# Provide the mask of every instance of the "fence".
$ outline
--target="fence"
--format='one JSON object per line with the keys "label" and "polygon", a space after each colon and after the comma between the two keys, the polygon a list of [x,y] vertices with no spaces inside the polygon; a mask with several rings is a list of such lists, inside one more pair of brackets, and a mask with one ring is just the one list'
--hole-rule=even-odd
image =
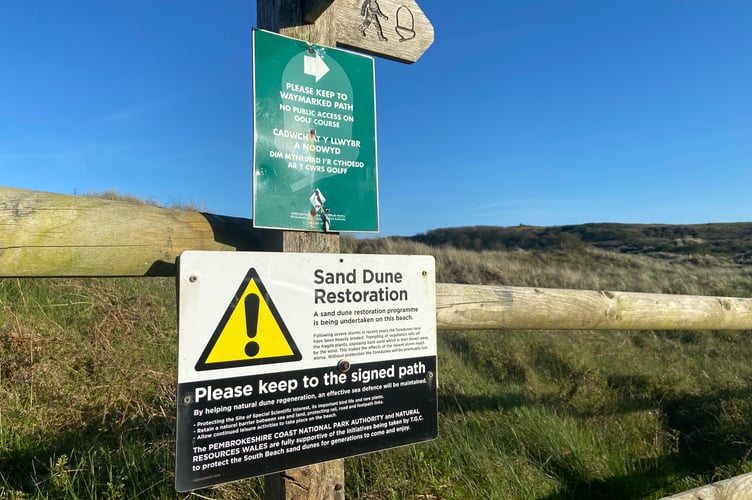
{"label": "fence", "polygon": [[[0,277],[124,276],[175,276],[177,256],[184,250],[266,251],[279,249],[286,237],[285,248],[295,248],[295,237],[277,231],[254,229],[250,220],[156,206],[0,187]],[[443,330],[519,330],[572,329],[595,330],[680,330],[701,329],[724,330],[752,330],[752,299],[621,292],[446,284],[437,285],[437,327]],[[687,500],[695,498],[746,498],[751,494],[752,474],[672,497]],[[327,235],[309,236],[306,251],[329,250]]]}

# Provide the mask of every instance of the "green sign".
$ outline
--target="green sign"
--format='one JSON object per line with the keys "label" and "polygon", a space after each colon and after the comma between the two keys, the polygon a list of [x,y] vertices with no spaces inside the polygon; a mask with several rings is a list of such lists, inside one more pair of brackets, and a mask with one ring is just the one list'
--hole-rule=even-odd
{"label": "green sign", "polygon": [[260,30],[253,30],[254,76],[254,226],[292,230],[378,232],[378,217],[374,66],[372,58],[336,49],[314,45],[303,41]]}

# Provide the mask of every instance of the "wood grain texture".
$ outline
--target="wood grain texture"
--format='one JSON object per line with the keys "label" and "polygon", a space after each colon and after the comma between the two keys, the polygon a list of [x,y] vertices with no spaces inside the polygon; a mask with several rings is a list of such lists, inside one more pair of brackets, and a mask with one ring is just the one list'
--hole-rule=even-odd
{"label": "wood grain texture", "polygon": [[337,29],[336,34],[337,44],[373,55],[411,64],[418,60],[434,41],[434,28],[422,10],[414,0],[337,0],[335,4]]}
{"label": "wood grain texture", "polygon": [[326,500],[344,500],[344,462],[339,460],[310,465],[290,470],[277,474],[265,475],[265,500],[311,500],[315,499]]}
{"label": "wood grain texture", "polygon": [[437,284],[437,325],[438,329],[526,330],[691,330],[695,329],[726,330],[752,329],[752,299],[623,292],[448,284]]}
{"label": "wood grain texture", "polygon": [[33,277],[72,276],[174,276],[176,257],[185,249],[221,250],[269,250],[280,244],[281,236],[270,230],[253,229],[251,220],[203,213],[87,197],[73,196],[5,187],[0,187],[0,276]]}

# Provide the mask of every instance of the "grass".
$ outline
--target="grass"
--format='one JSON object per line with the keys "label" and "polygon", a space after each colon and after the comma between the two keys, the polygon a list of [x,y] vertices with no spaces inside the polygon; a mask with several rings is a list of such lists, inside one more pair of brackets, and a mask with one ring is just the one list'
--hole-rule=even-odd
{"label": "grass", "polygon": [[[346,484],[349,499],[476,499],[656,498],[752,470],[752,377],[750,332],[710,332],[475,331],[439,333],[439,440],[347,459]],[[174,279],[0,279],[0,497],[21,499],[88,498],[263,498],[263,483],[257,478],[181,496],[173,490],[176,362],[176,324]],[[430,247],[401,240],[342,240],[347,251],[436,255],[439,282],[493,283],[510,285],[741,296],[752,297],[752,268],[716,256],[628,255],[583,247],[572,251],[472,251]]]}

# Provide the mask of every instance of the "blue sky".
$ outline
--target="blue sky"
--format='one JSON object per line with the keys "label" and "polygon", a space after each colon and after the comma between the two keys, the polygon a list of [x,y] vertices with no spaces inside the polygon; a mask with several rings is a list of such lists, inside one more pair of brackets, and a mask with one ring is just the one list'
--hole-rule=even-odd
{"label": "blue sky", "polygon": [[[540,0],[457,2],[423,0],[418,2],[435,28],[435,41],[421,59],[411,65],[376,59],[376,87],[381,235],[411,235],[435,228],[471,225],[556,225],[592,222],[683,223],[751,221],[752,213],[752,2],[745,0]],[[251,218],[253,127],[251,28],[255,26],[256,3],[247,1],[99,0],[56,1],[8,0],[0,5],[0,185],[72,194],[113,190],[163,203],[191,203],[213,213]]]}

